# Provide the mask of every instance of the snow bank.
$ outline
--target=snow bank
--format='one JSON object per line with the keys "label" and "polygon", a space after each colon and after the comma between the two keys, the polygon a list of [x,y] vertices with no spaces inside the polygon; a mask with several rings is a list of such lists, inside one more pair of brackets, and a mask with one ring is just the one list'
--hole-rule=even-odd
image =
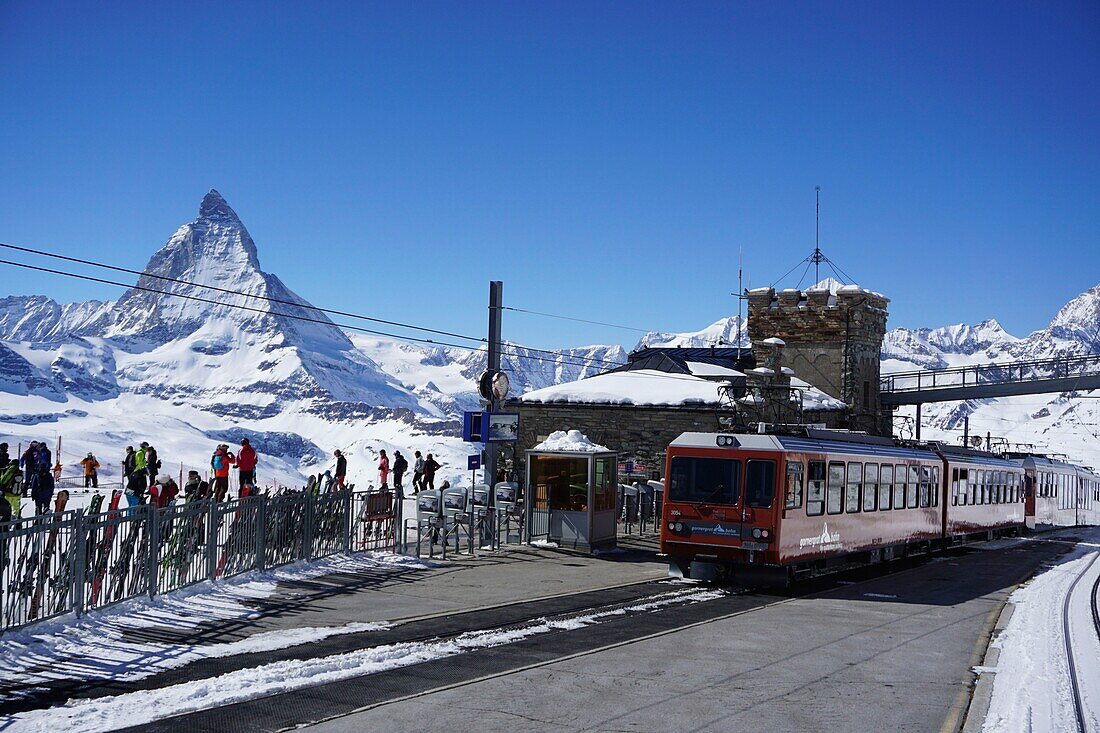
{"label": "snow bank", "polygon": [[594,443],[578,430],[570,430],[566,431],[554,431],[547,439],[535,446],[533,450],[541,451],[593,453],[602,452],[612,452],[608,448]]}

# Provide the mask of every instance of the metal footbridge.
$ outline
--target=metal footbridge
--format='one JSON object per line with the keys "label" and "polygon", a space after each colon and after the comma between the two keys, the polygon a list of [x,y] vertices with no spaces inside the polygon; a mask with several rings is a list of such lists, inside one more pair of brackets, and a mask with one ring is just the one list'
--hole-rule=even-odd
{"label": "metal footbridge", "polygon": [[883,406],[920,405],[925,403],[1091,390],[1100,389],[1100,354],[1078,357],[1011,362],[935,370],[925,370],[895,373],[882,376],[880,386],[880,399]]}

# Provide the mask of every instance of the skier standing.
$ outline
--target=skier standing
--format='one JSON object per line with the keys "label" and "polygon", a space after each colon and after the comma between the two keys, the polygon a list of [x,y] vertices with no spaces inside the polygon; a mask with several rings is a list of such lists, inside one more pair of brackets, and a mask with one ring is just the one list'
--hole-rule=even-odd
{"label": "skier standing", "polygon": [[144,495],[147,485],[148,474],[147,469],[148,465],[147,462],[146,449],[149,444],[143,441],[139,446],[139,448],[134,454],[134,470],[131,476],[130,484],[134,494],[140,498]]}
{"label": "skier standing", "polygon": [[241,488],[247,485],[254,486],[256,477],[256,469],[258,461],[255,449],[251,446],[248,438],[241,439],[241,447],[236,458],[236,464],[239,471],[239,483]]}
{"label": "skier standing", "polygon": [[6,468],[10,461],[8,443],[4,442],[0,444],[0,469]]}
{"label": "skier standing", "polygon": [[211,464],[214,474],[213,492],[215,497],[218,502],[223,501],[228,489],[230,467],[235,464],[235,456],[228,449],[228,444],[220,444],[212,456]]}
{"label": "skier standing", "polygon": [[36,514],[40,515],[49,513],[51,500],[53,496],[54,483],[52,473],[52,455],[46,444],[39,442],[33,458],[34,472],[31,493],[36,506]]}
{"label": "skier standing", "polygon": [[32,488],[34,473],[34,459],[37,448],[37,441],[31,441],[28,446],[27,450],[20,456],[19,463],[24,472],[23,491],[24,495]]}
{"label": "skier standing", "polygon": [[341,451],[338,449],[334,451],[334,455],[336,458],[336,464],[335,477],[337,485],[340,487],[344,486],[347,468],[347,462]]}
{"label": "skier standing", "polygon": [[390,470],[390,462],[385,450],[383,448],[380,452],[380,457],[378,467],[381,483],[380,488],[384,490],[388,489],[388,477]]}
{"label": "skier standing", "polygon": [[184,486],[183,492],[185,501],[189,502],[196,501],[207,498],[210,491],[208,483],[201,478],[198,472],[191,469],[188,473],[188,479]]}
{"label": "skier standing", "polygon": [[424,467],[423,486],[434,491],[434,479],[436,471],[442,466],[434,460],[433,455],[428,453],[424,462]]}
{"label": "skier standing", "polygon": [[160,468],[160,462],[158,454],[154,447],[144,442],[145,449],[146,469],[147,470],[149,485],[151,486],[156,482],[156,478]]}
{"label": "skier standing", "polygon": [[100,464],[93,454],[89,452],[86,458],[79,463],[83,467],[84,483],[84,488],[98,488],[98,477],[97,470],[100,466]]}
{"label": "skier standing", "polygon": [[413,484],[414,494],[424,489],[423,479],[424,469],[425,463],[420,451],[414,451],[414,471]]}
{"label": "skier standing", "polygon": [[392,469],[393,473],[394,488],[397,495],[398,500],[404,499],[402,482],[404,473],[408,470],[408,464],[406,460],[403,456],[400,451],[395,451],[394,461]]}

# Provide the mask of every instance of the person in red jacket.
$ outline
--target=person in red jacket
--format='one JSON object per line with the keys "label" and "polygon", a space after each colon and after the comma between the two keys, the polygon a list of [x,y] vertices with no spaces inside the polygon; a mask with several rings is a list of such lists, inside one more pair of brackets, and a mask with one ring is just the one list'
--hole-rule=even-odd
{"label": "person in red jacket", "polygon": [[257,459],[257,454],[250,444],[249,439],[243,438],[241,441],[241,447],[236,457],[236,465],[239,471],[239,482],[241,489],[246,486],[255,487]]}
{"label": "person in red jacket", "polygon": [[388,489],[388,478],[390,470],[390,466],[389,459],[384,448],[380,452],[380,457],[378,467],[381,483],[381,489]]}
{"label": "person in red jacket", "polygon": [[211,460],[211,466],[214,476],[213,486],[215,498],[219,502],[223,500],[228,490],[230,468],[235,462],[235,456],[228,451],[228,445],[222,444],[216,448]]}

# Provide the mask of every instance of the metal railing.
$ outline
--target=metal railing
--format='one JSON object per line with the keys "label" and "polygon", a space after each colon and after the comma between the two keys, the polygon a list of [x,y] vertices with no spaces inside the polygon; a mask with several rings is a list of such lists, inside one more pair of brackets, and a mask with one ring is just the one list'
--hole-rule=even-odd
{"label": "metal railing", "polygon": [[1012,362],[960,367],[939,370],[925,370],[893,373],[881,376],[879,391],[893,393],[959,387],[971,387],[988,384],[1000,384],[1072,378],[1100,373],[1100,356],[1091,355],[1078,357]]}
{"label": "metal railing", "polygon": [[360,492],[345,489],[321,493],[291,492],[270,496],[256,496],[219,502],[209,499],[157,508],[151,505],[111,508],[89,515],[83,509],[0,522],[0,633],[51,617],[73,612],[77,615],[135,597],[165,593],[198,583],[344,552],[396,549],[401,508],[392,491]]}

